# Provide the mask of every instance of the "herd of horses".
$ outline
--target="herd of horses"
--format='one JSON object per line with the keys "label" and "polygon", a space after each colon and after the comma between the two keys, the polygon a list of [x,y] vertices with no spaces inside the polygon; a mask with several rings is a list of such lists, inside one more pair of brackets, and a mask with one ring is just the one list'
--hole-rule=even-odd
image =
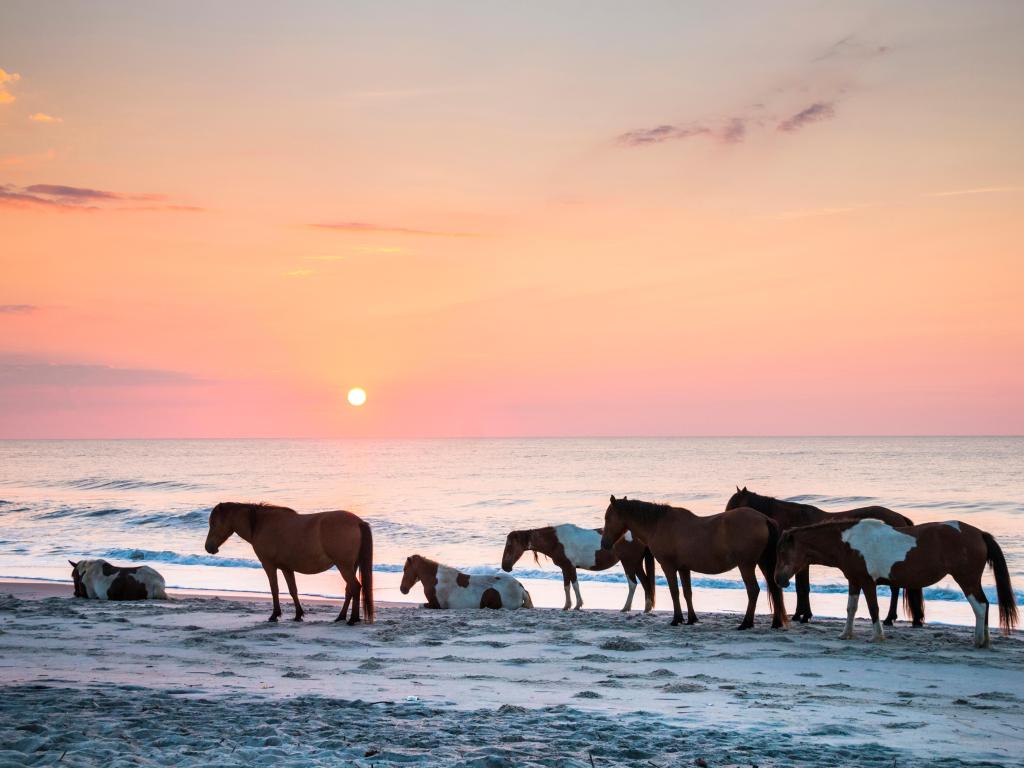
{"label": "herd of horses", "polygon": [[[645,613],[655,607],[655,560],[663,570],[673,602],[672,626],[684,623],[679,593],[681,582],[687,625],[698,622],[692,599],[691,573],[717,574],[738,568],[748,596],[747,609],[737,629],[751,629],[760,589],[755,571],[760,569],[767,585],[773,628],[811,619],[809,566],[824,565],[840,569],[848,581],[847,623],[842,638],[850,639],[861,592],[865,596],[873,628],[872,641],[884,640],[883,626],[895,622],[900,589],[914,626],[924,624],[923,589],[950,575],[962,589],[975,614],[975,646],[989,646],[988,599],[980,582],[987,563],[995,576],[1000,629],[1007,635],[1018,622],[1017,606],[1003,552],[990,534],[960,521],[915,525],[906,517],[885,507],[873,506],[830,513],[816,507],[764,496],[738,486],[722,513],[701,517],[684,508],[611,496],[602,528],[590,529],[568,524],[508,533],[500,572],[470,575],[415,554],[405,562],[401,591],[406,594],[420,582],[430,608],[532,608],[529,593],[509,574],[525,552],[547,555],[563,572],[566,611],[571,607],[570,588],[575,592],[575,609],[582,607],[577,570],[606,570],[621,562],[630,588],[623,611],[629,611],[638,582],[645,591]],[[294,574],[315,574],[337,567],[345,583],[345,600],[336,621],[373,622],[373,539],[370,524],[343,510],[306,514],[274,505],[223,502],[211,511],[205,549],[213,555],[233,533],[250,543],[268,578],[274,605],[269,621],[280,618],[278,571],[282,573],[295,607],[295,621],[303,620]],[[892,597],[887,616],[881,621],[876,591],[878,584],[890,586]],[[797,604],[791,619],[786,615],[782,590],[795,578]]]}

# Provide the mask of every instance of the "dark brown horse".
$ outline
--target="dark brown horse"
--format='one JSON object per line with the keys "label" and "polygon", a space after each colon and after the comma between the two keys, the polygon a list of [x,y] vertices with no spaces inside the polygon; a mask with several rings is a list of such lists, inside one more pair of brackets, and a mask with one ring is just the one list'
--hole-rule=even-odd
{"label": "dark brown horse", "polygon": [[738,567],[747,591],[748,607],[738,630],[753,628],[753,618],[760,589],[755,572],[757,566],[765,576],[773,618],[772,628],[780,628],[787,622],[782,592],[774,580],[776,549],[780,534],[779,525],[752,508],[740,508],[705,517],[696,516],[687,509],[611,496],[610,503],[606,511],[602,547],[608,550],[627,532],[647,543],[665,573],[674,605],[673,626],[683,623],[677,576],[681,578],[688,616],[687,625],[698,622],[692,603],[690,571],[711,574],[721,573]]}
{"label": "dark brown horse", "polygon": [[988,600],[980,583],[987,561],[995,574],[1001,630],[1006,634],[1017,624],[1017,608],[1008,570],[1001,548],[991,535],[965,523],[953,521],[895,528],[875,519],[830,521],[792,529],[784,533],[780,542],[775,574],[776,583],[784,587],[793,575],[813,563],[839,568],[849,581],[847,623],[842,639],[851,639],[860,591],[864,592],[874,630],[872,641],[884,640],[877,603],[876,583],[923,590],[949,574],[957,582],[975,611],[975,646],[988,646]]}
{"label": "dark brown horse", "polygon": [[630,611],[638,579],[642,583],[645,594],[645,613],[653,610],[655,602],[655,577],[653,556],[646,545],[628,535],[616,542],[611,551],[601,549],[601,529],[584,528],[571,524],[513,531],[508,534],[502,560],[502,569],[509,573],[526,551],[532,551],[536,560],[538,553],[548,556],[562,571],[565,594],[564,610],[570,610],[570,584],[575,592],[577,610],[581,609],[583,604],[578,583],[577,569],[604,571],[621,561],[628,584],[628,596],[622,612]]}
{"label": "dark brown horse", "polygon": [[[751,507],[778,522],[783,531],[796,527],[837,519],[877,519],[896,527],[914,525],[910,519],[885,507],[872,506],[831,513],[814,506],[764,496],[738,487],[726,505],[727,510],[739,507]],[[796,574],[797,606],[791,620],[805,623],[811,618],[809,568]],[[905,595],[906,606],[913,618],[913,626],[922,627],[924,615],[922,592],[913,590]],[[890,626],[896,621],[899,598],[899,588],[894,587],[885,624]]]}
{"label": "dark brown horse", "polygon": [[205,546],[209,553],[216,554],[223,543],[234,533],[251,544],[267,575],[273,599],[273,611],[268,621],[277,621],[281,614],[277,570],[283,573],[295,607],[294,620],[301,622],[304,612],[298,600],[295,573],[309,574],[320,573],[336,565],[344,580],[346,588],[344,605],[336,621],[344,621],[351,603],[353,612],[347,624],[352,625],[360,622],[360,594],[366,621],[372,623],[374,616],[372,577],[373,543],[370,525],[350,512],[341,510],[310,514],[299,514],[290,508],[261,504],[223,502],[214,507],[209,518],[209,530]]}

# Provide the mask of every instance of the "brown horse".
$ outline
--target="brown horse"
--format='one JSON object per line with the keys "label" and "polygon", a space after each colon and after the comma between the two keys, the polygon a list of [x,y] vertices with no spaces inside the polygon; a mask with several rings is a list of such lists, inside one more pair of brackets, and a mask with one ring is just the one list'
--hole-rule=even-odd
{"label": "brown horse", "polygon": [[538,553],[548,556],[562,571],[565,594],[564,610],[570,610],[570,584],[575,592],[576,601],[575,610],[581,609],[583,604],[578,583],[577,569],[604,571],[621,561],[628,584],[628,596],[622,612],[630,611],[639,575],[645,594],[645,613],[653,610],[655,601],[654,557],[646,545],[628,535],[617,541],[611,551],[601,549],[601,529],[589,529],[570,524],[563,525],[513,531],[508,534],[502,560],[502,569],[509,573],[526,551],[532,551],[536,561]]}
{"label": "brown horse", "polygon": [[[779,523],[783,531],[796,527],[809,525],[828,520],[845,519],[878,519],[895,527],[914,525],[910,519],[885,507],[872,506],[831,513],[814,506],[764,496],[738,487],[726,505],[726,510],[742,507],[751,507]],[[811,618],[809,567],[796,574],[797,606],[790,620],[805,623]],[[923,595],[920,590],[912,590],[905,593],[906,607],[912,616],[914,627],[922,627],[924,618]],[[899,598],[899,587],[892,587],[888,614],[884,622],[888,627],[896,621]]]}
{"label": "brown horse", "polygon": [[352,625],[360,622],[360,594],[366,621],[372,623],[374,616],[372,580],[372,534],[369,524],[350,512],[341,510],[310,514],[299,514],[290,508],[261,504],[221,502],[211,511],[205,549],[215,555],[223,543],[234,533],[251,544],[267,575],[273,599],[273,611],[268,620],[274,622],[281,616],[277,571],[282,571],[295,607],[295,621],[301,621],[304,613],[298,599],[295,573],[309,574],[320,573],[336,565],[344,580],[346,588],[344,605],[336,621],[344,621],[351,603],[353,612],[347,624]]}
{"label": "brown horse", "polygon": [[922,589],[949,575],[957,582],[975,611],[975,646],[984,648],[989,644],[988,621],[988,600],[981,586],[981,579],[987,561],[995,574],[1001,630],[1006,634],[1017,624],[1017,607],[1005,559],[998,544],[991,535],[965,523],[953,521],[895,528],[875,519],[830,521],[793,529],[784,533],[780,542],[775,574],[776,583],[784,587],[793,575],[810,564],[820,564],[839,568],[849,581],[849,591],[846,628],[841,638],[850,640],[860,592],[864,592],[874,630],[872,641],[884,640],[877,603],[876,583]]}
{"label": "brown horse", "polygon": [[673,626],[682,623],[677,576],[681,577],[688,616],[687,625],[698,621],[693,608],[690,575],[691,571],[710,574],[722,573],[738,566],[747,591],[748,601],[746,612],[738,630],[753,628],[753,618],[760,589],[754,569],[759,566],[766,579],[773,616],[772,628],[778,628],[787,623],[782,592],[774,580],[776,549],[780,534],[779,525],[752,508],[740,508],[702,518],[685,509],[635,500],[617,499],[612,495],[606,512],[602,548],[609,549],[628,531],[648,544],[665,573],[674,605]]}

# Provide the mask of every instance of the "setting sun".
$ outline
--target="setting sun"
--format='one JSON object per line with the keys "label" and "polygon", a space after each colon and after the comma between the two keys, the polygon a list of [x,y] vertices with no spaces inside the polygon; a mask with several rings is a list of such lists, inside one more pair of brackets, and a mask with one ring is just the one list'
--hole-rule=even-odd
{"label": "setting sun", "polygon": [[357,387],[349,390],[347,396],[348,403],[353,406],[361,406],[366,402],[367,396],[364,389]]}

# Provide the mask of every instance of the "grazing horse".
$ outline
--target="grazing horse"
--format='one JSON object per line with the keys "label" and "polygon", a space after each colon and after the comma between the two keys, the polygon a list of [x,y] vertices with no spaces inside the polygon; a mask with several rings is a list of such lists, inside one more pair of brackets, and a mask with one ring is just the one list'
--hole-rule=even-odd
{"label": "grazing horse", "polygon": [[455,609],[476,608],[504,609],[534,608],[529,594],[517,580],[503,572],[480,575],[469,575],[416,554],[406,559],[400,589],[403,594],[408,594],[416,582],[421,582],[427,601],[424,607],[435,609]]}
{"label": "grazing horse", "polygon": [[373,544],[370,525],[350,512],[340,510],[300,515],[290,508],[261,504],[221,502],[211,511],[205,549],[215,555],[223,543],[233,534],[237,534],[251,545],[267,575],[273,599],[273,612],[267,621],[276,622],[281,614],[277,570],[282,571],[295,607],[294,621],[302,621],[304,612],[299,602],[294,573],[315,574],[336,566],[344,579],[346,587],[344,605],[335,621],[344,621],[351,603],[352,611],[349,626],[360,622],[360,594],[366,621],[372,623],[374,616],[372,576]]}
{"label": "grazing horse", "polygon": [[[796,527],[837,519],[877,519],[895,527],[912,526],[913,522],[905,516],[881,506],[872,506],[831,513],[814,506],[787,501],[761,495],[737,486],[736,491],[728,501],[726,510],[742,507],[751,507],[778,522],[783,531]],[[811,618],[809,567],[796,574],[797,607],[790,620],[805,623]],[[907,611],[911,614],[915,628],[922,626],[924,617],[923,594],[918,590],[912,590],[904,594]],[[893,586],[888,614],[884,622],[888,627],[896,621],[899,598],[899,588]]]}
{"label": "grazing horse", "polygon": [[532,551],[536,561],[538,553],[548,556],[562,571],[565,594],[564,610],[570,610],[570,584],[575,592],[576,601],[575,610],[581,610],[583,603],[578,582],[577,569],[604,571],[621,561],[628,584],[628,596],[622,612],[630,612],[639,575],[645,594],[645,613],[652,611],[655,603],[655,579],[653,554],[645,545],[628,534],[616,542],[611,552],[601,549],[601,536],[603,529],[589,529],[570,524],[514,531],[508,534],[502,560],[502,570],[510,572],[526,550]]}
{"label": "grazing horse", "polygon": [[701,518],[686,509],[636,500],[616,499],[613,494],[606,512],[602,548],[609,549],[628,531],[648,544],[665,573],[674,605],[673,626],[682,623],[677,576],[681,577],[688,615],[687,625],[698,621],[693,608],[690,576],[691,570],[714,575],[738,567],[747,591],[749,604],[738,630],[753,628],[753,617],[760,590],[754,568],[759,566],[766,579],[773,616],[772,628],[780,628],[787,622],[782,593],[772,577],[780,531],[777,523],[751,508],[740,508]]}
{"label": "grazing horse", "polygon": [[116,601],[154,599],[167,599],[164,579],[157,571],[148,566],[126,567],[116,567],[101,559],[75,562],[71,561],[75,597]]}
{"label": "grazing horse", "polygon": [[948,574],[952,576],[967,597],[976,616],[975,645],[982,648],[989,645],[988,620],[988,600],[980,584],[986,562],[992,567],[996,580],[1000,625],[1005,635],[1017,624],[1017,608],[1008,570],[1001,548],[991,535],[965,523],[954,521],[899,527],[894,527],[875,519],[829,521],[792,529],[784,533],[779,545],[775,576],[776,583],[784,587],[792,576],[811,563],[839,568],[849,581],[849,591],[846,627],[841,639],[852,639],[854,619],[860,592],[864,592],[873,625],[873,642],[885,640],[879,617],[876,590],[877,583],[920,589],[935,583]]}

